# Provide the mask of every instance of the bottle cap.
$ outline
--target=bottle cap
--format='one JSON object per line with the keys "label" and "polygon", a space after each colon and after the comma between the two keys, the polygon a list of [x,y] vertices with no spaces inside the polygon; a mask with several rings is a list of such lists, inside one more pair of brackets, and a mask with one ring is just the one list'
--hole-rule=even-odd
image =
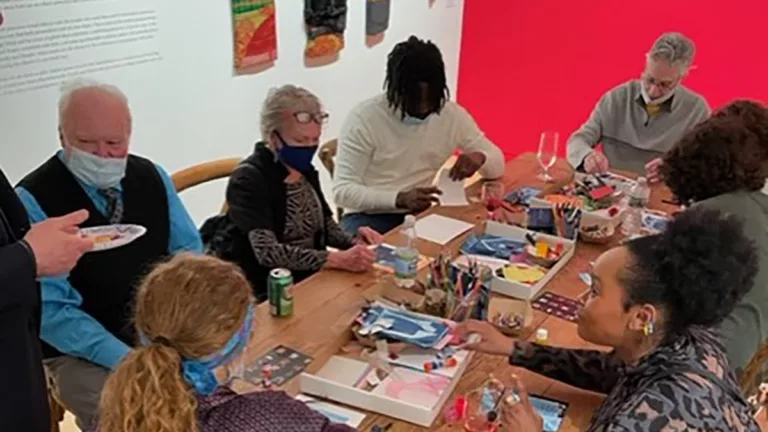
{"label": "bottle cap", "polygon": [[405,216],[404,222],[408,224],[415,224],[416,220],[416,216],[410,214]]}
{"label": "bottle cap", "polygon": [[537,341],[544,341],[548,339],[548,333],[547,329],[541,328],[539,329],[538,329],[536,333],[536,337]]}

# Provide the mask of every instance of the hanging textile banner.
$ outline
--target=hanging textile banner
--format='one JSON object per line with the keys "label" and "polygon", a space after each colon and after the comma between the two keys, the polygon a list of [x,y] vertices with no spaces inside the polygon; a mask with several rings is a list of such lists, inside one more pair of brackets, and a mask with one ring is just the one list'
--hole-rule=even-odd
{"label": "hanging textile banner", "polygon": [[275,0],[232,0],[234,27],[234,45],[235,53],[234,57],[235,69],[237,73],[248,72],[248,69],[274,61],[277,57],[277,42],[275,8]]}
{"label": "hanging textile banner", "polygon": [[366,15],[366,34],[370,36],[376,35],[382,33],[388,29],[390,16],[390,0],[367,0]]}
{"label": "hanging textile banner", "polygon": [[307,32],[307,42],[305,54],[309,58],[316,58],[334,55],[340,52],[344,47],[344,33],[346,26],[347,0],[305,0],[305,9],[304,13]]}

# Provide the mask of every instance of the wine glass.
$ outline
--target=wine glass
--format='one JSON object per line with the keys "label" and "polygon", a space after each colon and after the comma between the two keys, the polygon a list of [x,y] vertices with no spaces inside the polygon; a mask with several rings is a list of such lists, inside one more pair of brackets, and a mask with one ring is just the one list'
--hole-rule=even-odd
{"label": "wine glass", "polygon": [[547,183],[553,182],[553,178],[549,174],[549,170],[553,167],[557,160],[557,155],[559,143],[559,133],[557,132],[546,131],[541,134],[537,155],[538,161],[543,171],[537,178]]}
{"label": "wine glass", "polygon": [[483,204],[488,212],[487,218],[491,220],[495,220],[496,212],[501,208],[504,197],[504,184],[499,181],[487,181],[482,184],[481,197]]}

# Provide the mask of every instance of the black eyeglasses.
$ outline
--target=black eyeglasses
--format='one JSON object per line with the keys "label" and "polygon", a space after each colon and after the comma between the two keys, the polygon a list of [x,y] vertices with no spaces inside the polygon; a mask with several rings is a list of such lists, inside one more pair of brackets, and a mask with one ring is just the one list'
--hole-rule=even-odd
{"label": "black eyeglasses", "polygon": [[329,118],[329,114],[324,112],[312,113],[304,111],[294,112],[294,117],[299,123],[303,124],[307,124],[313,121],[320,125],[328,123]]}

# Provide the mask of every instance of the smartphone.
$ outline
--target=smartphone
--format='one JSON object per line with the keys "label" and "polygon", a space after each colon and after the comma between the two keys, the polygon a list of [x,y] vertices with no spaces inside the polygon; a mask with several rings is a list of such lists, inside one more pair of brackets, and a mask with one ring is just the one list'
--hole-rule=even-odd
{"label": "smartphone", "polygon": [[532,405],[538,414],[542,417],[544,426],[543,429],[546,432],[555,432],[559,431],[564,419],[568,407],[567,403],[539,396],[530,395],[529,398]]}

